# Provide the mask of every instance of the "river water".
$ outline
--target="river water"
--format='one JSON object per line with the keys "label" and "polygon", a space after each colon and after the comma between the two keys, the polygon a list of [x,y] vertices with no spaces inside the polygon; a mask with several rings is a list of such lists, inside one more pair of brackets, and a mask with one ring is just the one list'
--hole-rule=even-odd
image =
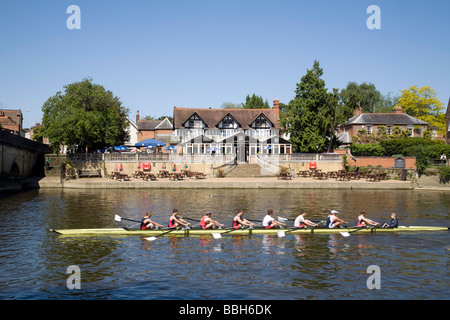
{"label": "river water", "polygon": [[[166,223],[172,208],[178,208],[182,216],[199,219],[206,210],[212,210],[214,218],[228,225],[238,209],[242,208],[249,218],[260,219],[270,207],[278,217],[295,218],[301,209],[307,209],[310,219],[323,220],[331,209],[336,209],[345,220],[353,222],[361,209],[367,210],[369,217],[381,222],[388,221],[391,212],[397,212],[402,225],[450,226],[450,197],[448,192],[439,191],[295,190],[76,190],[42,189],[1,197],[0,202],[0,299],[143,299],[172,300],[189,299],[242,300],[351,299],[450,299],[450,277],[449,270],[450,238],[448,232],[360,234],[356,233],[347,238],[340,235],[288,235],[282,239],[275,236],[223,236],[220,240],[209,237],[161,237],[152,243],[139,236],[111,236],[65,237],[53,233],[48,229],[77,228],[104,228],[122,226],[135,227],[135,222],[114,222],[115,213],[124,218],[139,220],[146,210],[151,210],[156,221]],[[70,265],[79,267],[80,289],[69,289]],[[368,283],[378,283],[379,289],[369,289]],[[368,271],[369,266],[379,267],[378,272]]]}

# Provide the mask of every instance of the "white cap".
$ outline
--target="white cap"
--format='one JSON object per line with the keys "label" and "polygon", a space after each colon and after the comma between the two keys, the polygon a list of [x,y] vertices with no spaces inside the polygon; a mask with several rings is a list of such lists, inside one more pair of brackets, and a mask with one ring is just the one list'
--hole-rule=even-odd
{"label": "white cap", "polygon": [[337,214],[338,212],[339,211],[333,210],[331,210],[331,214]]}

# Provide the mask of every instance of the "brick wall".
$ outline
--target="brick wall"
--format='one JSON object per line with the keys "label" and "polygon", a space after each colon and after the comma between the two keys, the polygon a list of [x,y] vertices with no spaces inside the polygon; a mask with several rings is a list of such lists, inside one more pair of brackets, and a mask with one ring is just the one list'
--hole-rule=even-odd
{"label": "brick wall", "polygon": [[[381,166],[383,168],[395,168],[395,159],[397,158],[391,157],[355,157],[358,161],[354,161],[349,155],[348,160],[348,164],[351,166],[366,167],[368,166],[377,167]],[[403,157],[405,160],[405,169],[416,169],[416,157]]]}

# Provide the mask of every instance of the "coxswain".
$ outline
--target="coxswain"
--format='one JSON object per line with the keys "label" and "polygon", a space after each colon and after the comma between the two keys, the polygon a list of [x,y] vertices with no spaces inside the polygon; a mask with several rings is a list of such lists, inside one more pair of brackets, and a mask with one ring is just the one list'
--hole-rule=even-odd
{"label": "coxswain", "polygon": [[217,228],[222,229],[220,228],[225,226],[224,225],[216,221],[211,219],[212,212],[211,211],[207,211],[205,215],[203,217],[200,222],[200,226],[204,229],[215,229]]}
{"label": "coxswain", "polygon": [[160,223],[154,222],[151,218],[152,214],[149,210],[143,218],[142,217],[140,228],[142,230],[153,229],[158,228],[158,229],[163,227],[163,225],[159,224]]}
{"label": "coxswain", "polygon": [[294,223],[294,227],[299,228],[305,228],[309,226],[313,227],[317,227],[319,225],[315,223],[305,218],[305,217],[307,213],[304,211],[302,211],[300,215],[295,219]]}
{"label": "coxswain", "polygon": [[236,229],[242,228],[246,226],[250,227],[254,226],[254,223],[250,222],[249,220],[245,219],[242,217],[243,213],[243,210],[239,210],[237,214],[233,219],[233,228]]}
{"label": "coxswain", "polygon": [[341,226],[342,224],[346,224],[349,223],[337,217],[338,211],[334,210],[331,210],[331,214],[327,217],[326,223],[326,227],[329,228],[337,228]]}
{"label": "coxswain", "polygon": [[273,210],[271,209],[269,209],[266,216],[264,218],[262,223],[263,227],[267,229],[278,228],[285,224],[275,220],[273,217]]}
{"label": "coxswain", "polygon": [[391,220],[389,224],[386,223],[381,227],[386,228],[398,228],[398,218],[396,213],[392,213],[391,216]]}
{"label": "coxswain", "polygon": [[191,224],[179,217],[177,217],[178,213],[178,211],[177,209],[173,209],[173,212],[170,218],[169,217],[169,222],[168,227],[172,229],[177,228],[186,228]]}
{"label": "coxswain", "polygon": [[356,226],[361,228],[362,227],[368,227],[369,225],[378,226],[379,226],[379,223],[365,217],[366,212],[365,211],[361,211],[359,216],[357,218],[356,222]]}

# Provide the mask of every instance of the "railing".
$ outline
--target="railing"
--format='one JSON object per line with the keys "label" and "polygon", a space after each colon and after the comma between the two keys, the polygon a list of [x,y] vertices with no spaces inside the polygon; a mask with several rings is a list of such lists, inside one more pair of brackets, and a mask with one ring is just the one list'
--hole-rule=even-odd
{"label": "railing", "polygon": [[256,159],[256,164],[257,164],[262,168],[273,174],[277,174],[279,171],[279,162],[276,156],[274,157],[269,157],[262,155],[257,155],[255,161]]}
{"label": "railing", "polygon": [[236,156],[235,154],[179,154],[157,153],[108,153],[104,154],[94,153],[88,154],[67,154],[68,158],[74,161],[91,161],[120,162],[136,162],[140,161],[156,162],[192,163],[226,164],[233,163]]}
{"label": "railing", "polygon": [[[222,154],[224,153],[214,154],[200,154],[154,153],[108,153],[104,154],[94,153],[88,154],[68,154],[68,158],[74,161],[94,161],[117,162],[134,162],[143,161],[156,162],[199,163],[203,163],[220,164],[231,163],[236,159],[236,154],[232,153]],[[341,154],[318,154],[295,153],[293,154],[259,154],[251,157],[250,162],[262,165],[275,166],[279,163],[313,161],[336,162],[341,161]]]}

